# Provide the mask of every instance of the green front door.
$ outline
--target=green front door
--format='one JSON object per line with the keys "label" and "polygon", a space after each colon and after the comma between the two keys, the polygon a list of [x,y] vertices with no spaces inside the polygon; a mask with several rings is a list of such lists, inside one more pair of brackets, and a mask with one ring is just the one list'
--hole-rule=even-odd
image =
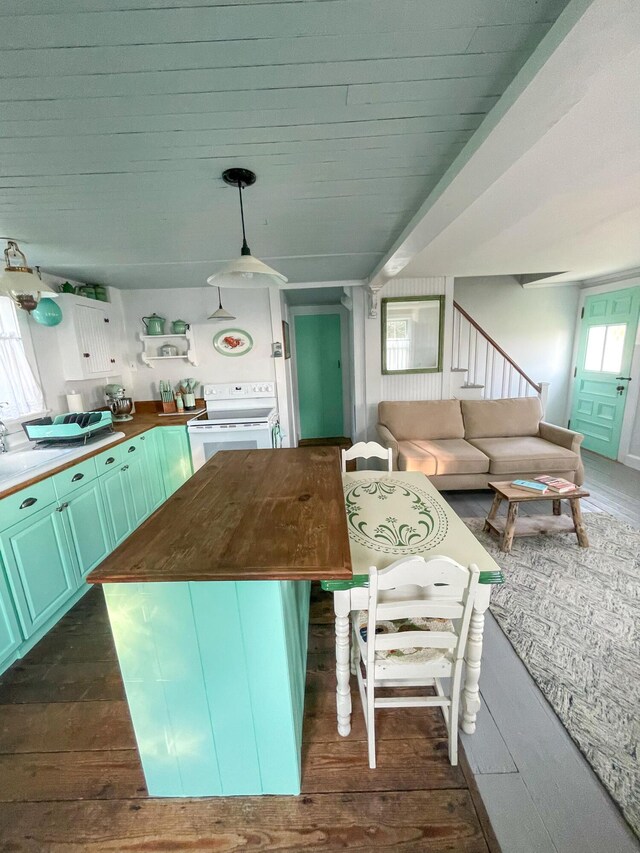
{"label": "green front door", "polygon": [[640,307],[640,286],[586,297],[581,323],[578,353],[574,383],[570,427],[584,434],[584,447],[609,458],[617,458],[624,411],[630,378],[630,371]]}
{"label": "green front door", "polygon": [[336,437],[344,435],[342,366],[341,361],[341,319],[339,313],[329,314],[308,314],[295,316],[295,350],[298,390],[300,434],[301,439]]}

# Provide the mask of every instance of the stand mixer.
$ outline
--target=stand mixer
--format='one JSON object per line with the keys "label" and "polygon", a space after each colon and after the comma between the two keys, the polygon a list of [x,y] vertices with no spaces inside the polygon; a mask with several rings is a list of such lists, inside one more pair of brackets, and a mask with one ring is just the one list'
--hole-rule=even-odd
{"label": "stand mixer", "polygon": [[133,402],[131,397],[125,396],[125,388],[117,383],[113,383],[105,386],[105,394],[108,405],[113,415],[113,420],[122,422],[132,420],[131,412],[133,407]]}

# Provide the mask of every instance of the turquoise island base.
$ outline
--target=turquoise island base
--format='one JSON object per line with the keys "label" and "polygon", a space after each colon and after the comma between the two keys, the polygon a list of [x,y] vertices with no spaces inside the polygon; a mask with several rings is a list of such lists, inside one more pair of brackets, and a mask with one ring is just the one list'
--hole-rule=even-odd
{"label": "turquoise island base", "polygon": [[311,580],[352,579],[351,561],[338,450],[333,447],[218,452],[88,576],[89,582],[102,585],[149,796],[188,797],[300,793],[302,732]]}
{"label": "turquoise island base", "polygon": [[300,793],[302,730],[310,591],[310,581],[212,581],[103,584],[105,599],[149,796],[186,797]]}

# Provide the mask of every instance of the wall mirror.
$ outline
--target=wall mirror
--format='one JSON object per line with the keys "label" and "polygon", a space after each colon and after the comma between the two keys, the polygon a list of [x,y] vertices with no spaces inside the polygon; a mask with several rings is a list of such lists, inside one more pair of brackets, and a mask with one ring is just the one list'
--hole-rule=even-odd
{"label": "wall mirror", "polygon": [[442,368],[444,296],[417,296],[409,297],[383,298],[381,302],[382,334],[382,374],[440,372]]}

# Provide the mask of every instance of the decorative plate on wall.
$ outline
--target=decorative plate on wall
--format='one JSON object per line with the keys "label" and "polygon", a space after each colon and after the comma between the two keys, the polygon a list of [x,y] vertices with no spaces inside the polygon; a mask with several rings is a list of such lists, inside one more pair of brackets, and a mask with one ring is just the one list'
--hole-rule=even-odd
{"label": "decorative plate on wall", "polygon": [[253,345],[253,339],[246,331],[239,329],[229,328],[221,331],[216,334],[213,339],[213,345],[217,352],[226,356],[237,356],[244,355],[252,349]]}

